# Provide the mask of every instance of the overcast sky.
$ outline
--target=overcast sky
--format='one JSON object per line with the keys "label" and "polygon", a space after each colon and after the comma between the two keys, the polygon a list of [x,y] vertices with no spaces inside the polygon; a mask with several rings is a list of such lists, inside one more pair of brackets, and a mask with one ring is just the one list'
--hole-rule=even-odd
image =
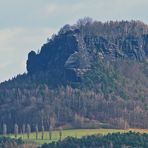
{"label": "overcast sky", "polygon": [[148,24],[148,0],[0,0],[0,82],[6,80],[24,72],[26,72],[26,65],[27,55],[30,50],[34,50],[37,51],[47,39],[52,33],[56,33],[63,25],[68,23],[71,24],[75,23],[78,19],[87,16],[91,17],[96,20],[102,21],[113,20],[129,20],[134,19],[143,21]]}

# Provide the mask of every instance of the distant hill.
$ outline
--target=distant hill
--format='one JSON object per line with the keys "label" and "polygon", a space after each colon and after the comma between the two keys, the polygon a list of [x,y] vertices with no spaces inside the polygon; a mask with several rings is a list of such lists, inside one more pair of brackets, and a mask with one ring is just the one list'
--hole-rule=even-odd
{"label": "distant hill", "polygon": [[148,128],[147,121],[148,123],[148,48],[148,26],[142,22],[138,21],[128,21],[114,22],[112,21],[104,23],[96,21],[93,21],[89,18],[79,19],[76,25],[66,25],[60,29],[57,35],[53,35],[42,47],[39,53],[32,51],[28,54],[27,67],[27,73],[0,84],[0,124],[6,123],[8,126],[10,131],[13,131],[15,123],[18,123],[21,128],[23,124],[29,123],[34,131],[36,123],[40,126],[44,125],[47,130],[50,127],[66,126],[75,127],[95,127],[97,122],[97,126],[101,127],[124,128],[133,127]]}

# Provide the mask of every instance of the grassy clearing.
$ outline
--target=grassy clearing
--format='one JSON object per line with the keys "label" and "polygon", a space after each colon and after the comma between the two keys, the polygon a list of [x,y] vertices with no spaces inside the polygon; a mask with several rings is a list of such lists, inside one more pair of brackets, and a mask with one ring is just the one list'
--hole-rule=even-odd
{"label": "grassy clearing", "polygon": [[[105,135],[109,133],[123,132],[127,132],[125,130],[121,130],[109,129],[76,129],[72,130],[63,130],[62,132],[62,136],[61,138],[63,139],[67,137],[73,137],[80,138],[84,136],[90,135],[94,135],[98,134]],[[31,133],[29,139],[27,138],[27,134],[22,135],[18,135],[17,139],[18,138],[22,137],[21,138],[25,141],[31,143],[29,142],[34,143],[41,144],[45,143],[49,143],[53,141],[58,141],[60,138],[59,131],[53,131],[52,134],[52,138],[53,139],[49,140],[49,132],[44,132],[44,138],[42,141],[42,134],[40,131],[38,134],[38,138],[36,141],[36,135],[35,133]],[[13,135],[8,135],[12,138],[15,138],[15,136]]]}
{"label": "grassy clearing", "polygon": [[[148,130],[136,129],[123,130],[111,129],[75,129],[71,130],[63,130],[62,133],[62,139],[66,138],[67,137],[73,137],[80,138],[84,136],[100,134],[101,135],[105,135],[109,133],[115,133],[119,132],[122,133],[130,131],[132,131],[144,133],[148,133]],[[48,132],[44,132],[44,138],[42,141],[42,134],[40,131],[38,134],[38,138],[36,141],[36,134],[31,132],[29,140],[27,137],[27,134],[22,135],[18,135],[18,138],[20,138],[20,137],[25,141],[28,143],[34,143],[40,145],[44,143],[49,143],[54,141],[58,141],[60,138],[59,131],[53,131],[52,134],[52,138],[53,139],[49,140],[49,134]],[[15,136],[13,135],[8,135],[12,138],[15,138]]]}
{"label": "grassy clearing", "polygon": [[128,131],[132,131],[141,133],[145,133],[148,134],[148,129],[131,129],[133,128],[129,129]]}

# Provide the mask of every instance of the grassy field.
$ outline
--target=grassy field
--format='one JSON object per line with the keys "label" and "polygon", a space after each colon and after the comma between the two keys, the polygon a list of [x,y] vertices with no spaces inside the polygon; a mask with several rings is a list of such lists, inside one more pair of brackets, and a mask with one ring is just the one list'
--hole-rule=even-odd
{"label": "grassy field", "polygon": [[[90,135],[94,135],[98,134],[105,135],[109,133],[114,133],[118,132],[122,133],[130,131],[132,131],[144,133],[148,133],[148,130],[134,129],[124,130],[108,129],[76,129],[72,130],[63,130],[62,133],[62,139],[63,139],[69,136],[71,137],[75,137],[80,138],[84,136]],[[38,134],[38,138],[36,141],[36,135],[35,133],[31,133],[30,136],[30,138],[28,139],[26,134],[22,135],[18,135],[17,139],[18,138],[21,137],[22,139],[28,143],[35,143],[39,145],[43,144],[44,143],[49,143],[53,141],[57,141],[61,138],[60,137],[59,131],[53,131],[52,134],[52,138],[53,139],[49,140],[49,134],[48,132],[44,132],[44,137],[43,141],[41,137],[42,133],[40,131]],[[15,138],[15,136],[13,135],[9,135],[10,137]]]}

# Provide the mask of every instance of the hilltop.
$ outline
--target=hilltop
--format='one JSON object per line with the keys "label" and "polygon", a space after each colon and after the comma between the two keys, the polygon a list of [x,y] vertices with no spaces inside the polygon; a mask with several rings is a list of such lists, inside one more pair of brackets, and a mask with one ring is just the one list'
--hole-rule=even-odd
{"label": "hilltop", "polygon": [[28,59],[26,63],[27,74],[19,75],[11,80],[0,84],[0,124],[6,123],[9,128],[8,131],[13,131],[14,125],[16,122],[21,128],[23,124],[30,124],[33,131],[37,123],[41,127],[43,124],[47,130],[51,126],[55,128],[60,126],[74,128],[80,127],[83,128],[93,127],[122,128],[134,127],[143,128],[148,128],[148,69],[148,26],[142,22],[138,21],[104,22],[93,21],[89,18],[79,19],[76,25],[66,25],[59,30],[58,34],[52,36],[42,47],[38,53],[31,51],[28,55]]}

